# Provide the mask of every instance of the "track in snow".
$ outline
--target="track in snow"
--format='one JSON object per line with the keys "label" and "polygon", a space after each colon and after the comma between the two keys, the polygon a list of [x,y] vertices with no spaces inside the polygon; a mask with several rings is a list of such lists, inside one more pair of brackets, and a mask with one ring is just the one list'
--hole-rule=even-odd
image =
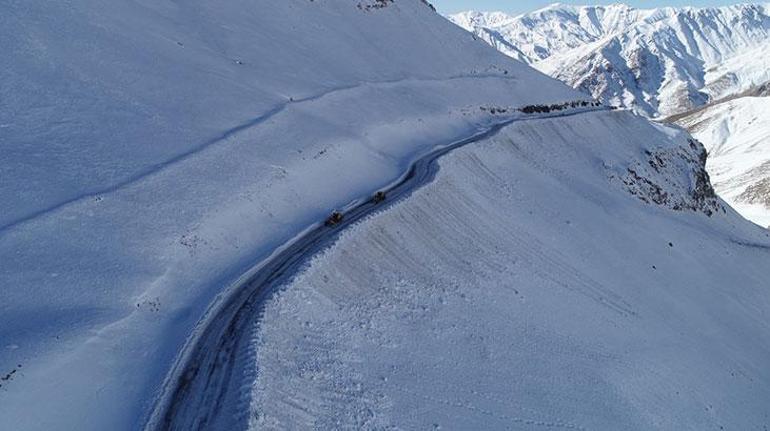
{"label": "track in snow", "polygon": [[314,255],[334,242],[342,230],[374,212],[381,210],[410,195],[414,190],[431,182],[438,171],[438,159],[449,152],[469,144],[490,138],[507,126],[516,122],[565,117],[606,110],[606,107],[577,109],[567,112],[534,116],[530,115],[506,120],[469,137],[444,146],[440,146],[411,163],[408,169],[399,179],[382,189],[387,195],[387,201],[378,203],[371,197],[354,202],[342,210],[345,219],[335,226],[327,226],[322,222],[310,227],[245,274],[209,309],[188,341],[167,378],[145,430],[203,430],[219,424],[225,406],[230,405],[231,397],[239,394],[241,382],[231,379],[238,368],[239,357],[245,350],[244,342],[248,340],[249,330],[258,318],[261,304],[278,287],[284,284]]}

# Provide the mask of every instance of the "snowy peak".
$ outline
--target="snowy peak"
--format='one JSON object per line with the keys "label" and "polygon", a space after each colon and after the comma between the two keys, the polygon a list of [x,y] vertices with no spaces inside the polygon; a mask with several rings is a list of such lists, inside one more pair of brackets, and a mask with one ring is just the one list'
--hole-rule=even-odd
{"label": "snowy peak", "polygon": [[652,117],[675,114],[742,91],[770,80],[766,57],[770,32],[770,17],[766,4],[746,4],[713,8],[681,8],[637,9],[623,4],[581,7],[556,4],[531,13],[513,17],[495,13],[493,19],[487,19],[484,13],[467,13],[449,18],[510,56],[530,64],[544,72],[609,103],[629,107]]}
{"label": "snowy peak", "polygon": [[650,15],[655,11],[640,11],[624,4],[605,6],[586,6],[580,7],[557,3],[536,11],[515,17],[501,12],[483,12],[471,11],[449,16],[450,20],[464,28],[475,33],[484,32],[495,34],[503,40],[516,46],[526,53],[525,62],[532,63],[587,43],[594,42],[606,36],[623,30],[640,20],[642,16]]}
{"label": "snowy peak", "polygon": [[451,16],[452,21],[464,28],[485,27],[492,27],[501,26],[511,22],[515,19],[507,14],[499,11],[493,12],[465,11],[467,12],[461,12]]}

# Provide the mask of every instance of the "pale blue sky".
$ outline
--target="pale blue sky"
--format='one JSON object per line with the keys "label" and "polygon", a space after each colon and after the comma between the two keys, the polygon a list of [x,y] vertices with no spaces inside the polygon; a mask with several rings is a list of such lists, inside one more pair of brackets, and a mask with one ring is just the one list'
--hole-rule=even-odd
{"label": "pale blue sky", "polygon": [[[556,2],[556,0],[430,0],[442,14],[453,13],[466,10],[501,11],[517,14],[532,11]],[[581,5],[592,4],[609,4],[621,2],[640,8],[650,8],[666,6],[689,6],[704,7],[740,3],[740,0],[727,1],[711,0],[631,0],[624,1],[578,0],[561,0],[560,3]]]}

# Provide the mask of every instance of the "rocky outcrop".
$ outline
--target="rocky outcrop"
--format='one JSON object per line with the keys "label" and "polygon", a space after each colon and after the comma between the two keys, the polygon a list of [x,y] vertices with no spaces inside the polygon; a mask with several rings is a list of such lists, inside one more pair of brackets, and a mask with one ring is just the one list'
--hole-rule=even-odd
{"label": "rocky outcrop", "polygon": [[627,170],[627,174],[622,180],[628,191],[644,202],[667,207],[676,211],[698,211],[710,216],[719,211],[725,210],[715,192],[706,169],[707,153],[702,144],[694,139],[689,139],[687,146],[674,149],[649,150],[645,152],[646,160],[635,161]]}

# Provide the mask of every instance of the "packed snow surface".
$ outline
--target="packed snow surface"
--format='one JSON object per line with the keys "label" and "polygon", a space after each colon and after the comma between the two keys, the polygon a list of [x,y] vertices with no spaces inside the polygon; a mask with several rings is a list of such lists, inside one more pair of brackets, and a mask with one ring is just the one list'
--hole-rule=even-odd
{"label": "packed snow surface", "polygon": [[766,4],[746,4],[713,8],[677,8],[637,9],[622,4],[582,7],[556,4],[540,10],[515,17],[498,12],[466,12],[450,16],[451,20],[512,57],[531,64],[542,71],[609,103],[632,108],[649,116],[665,116],[682,112],[737,93],[770,81],[770,70],[767,66],[770,35],[770,7]]}
{"label": "packed snow surface", "polygon": [[334,0],[205,0],[177,1],[77,0],[61,2],[32,0],[4,2],[0,19],[0,45],[4,57],[0,83],[0,285],[0,430],[100,430],[137,429],[143,424],[166,375],[189,334],[219,293],[285,242],[332,211],[396,179],[410,160],[427,150],[468,136],[502,119],[481,106],[516,106],[581,99],[578,93],[474,40],[418,0],[390,2]]}
{"label": "packed snow surface", "polygon": [[679,124],[686,127],[705,145],[709,152],[708,167],[716,190],[728,202],[747,218],[765,227],[770,227],[770,116],[770,97],[743,97],[734,100],[707,107],[679,120]]}
{"label": "packed snow surface", "polygon": [[[661,154],[689,147],[686,133],[653,125],[627,113],[614,112],[514,124],[487,141],[455,151],[441,160],[437,179],[391,209],[375,215],[343,233],[341,239],[266,303],[252,337],[251,367],[245,370],[242,405],[250,405],[250,414],[242,419],[253,429],[404,429],[751,430],[769,426],[770,362],[770,239],[767,232],[743,220],[729,209],[708,216],[701,212],[681,211],[647,203],[629,193],[619,176],[648,162],[649,154]],[[692,199],[693,165],[666,158],[680,176],[650,174],[648,181],[665,184],[679,199]]]}

